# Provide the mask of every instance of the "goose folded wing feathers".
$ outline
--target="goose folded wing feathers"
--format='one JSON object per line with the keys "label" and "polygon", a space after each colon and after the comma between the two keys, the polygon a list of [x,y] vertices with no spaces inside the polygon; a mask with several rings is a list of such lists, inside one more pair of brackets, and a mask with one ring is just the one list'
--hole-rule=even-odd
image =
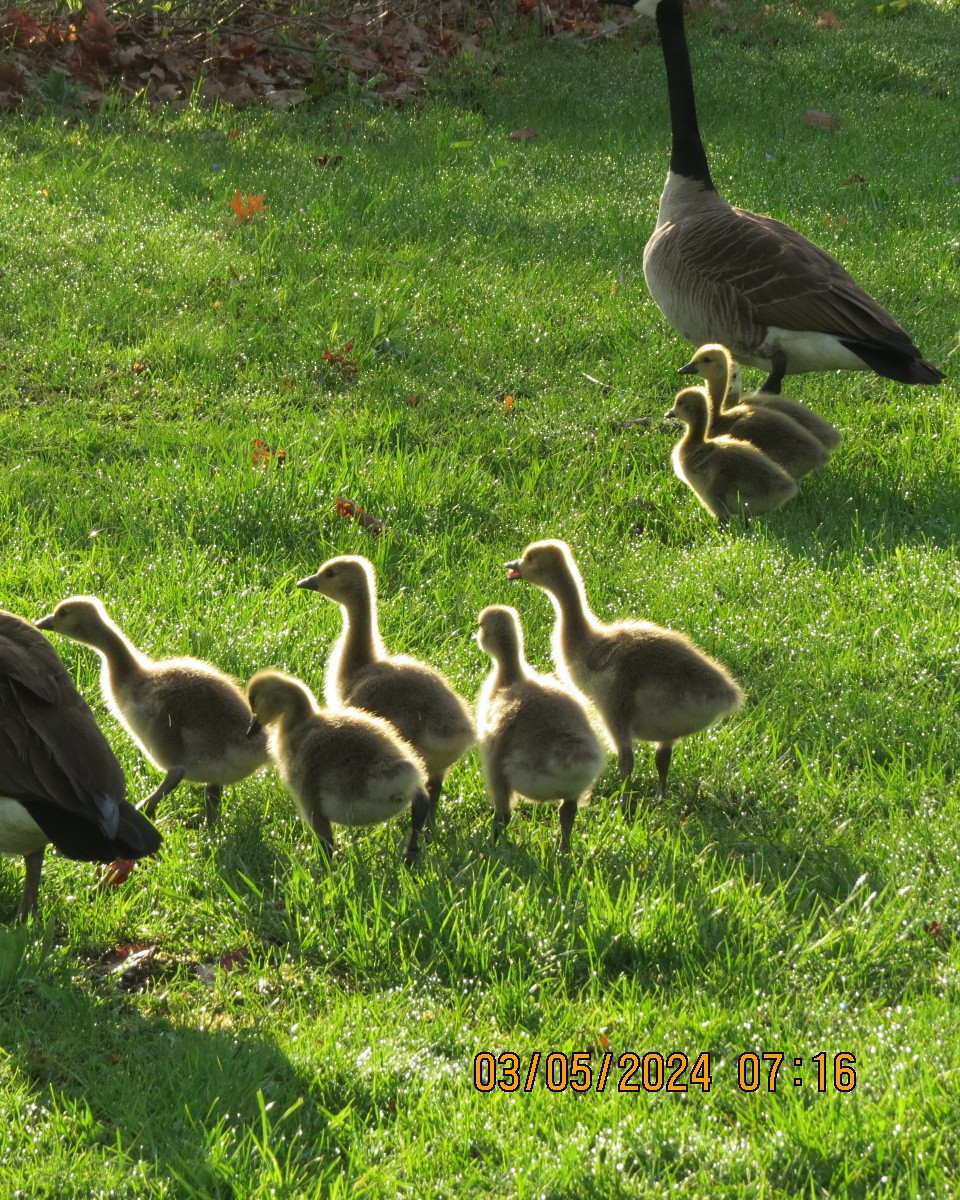
{"label": "goose folded wing feathers", "polygon": [[[875,344],[877,348],[919,354],[908,334],[847,272],[834,258],[786,224],[774,219],[734,207],[713,220],[701,215],[695,237],[692,231],[684,238],[684,264],[713,285],[733,289],[748,306],[752,320],[761,325],[823,333]],[[735,238],[731,235],[731,210],[739,219]]]}

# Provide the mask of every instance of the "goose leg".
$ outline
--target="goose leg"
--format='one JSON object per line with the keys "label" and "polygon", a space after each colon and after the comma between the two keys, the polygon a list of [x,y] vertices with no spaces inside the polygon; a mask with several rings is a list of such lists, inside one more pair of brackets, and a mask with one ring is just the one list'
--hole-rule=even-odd
{"label": "goose leg", "polygon": [[419,840],[421,832],[429,819],[431,807],[431,797],[429,791],[421,789],[413,799],[411,811],[411,832],[404,858],[404,865],[408,867],[413,865],[419,853]]}
{"label": "goose leg", "polygon": [[570,851],[570,837],[577,812],[578,806],[576,799],[567,799],[562,802],[559,811],[560,830],[559,851],[564,854]]}
{"label": "goose leg", "polygon": [[214,828],[219,821],[222,786],[214,784],[207,784],[205,791],[205,818],[208,828]]}
{"label": "goose leg", "polygon": [[25,876],[21,900],[16,917],[16,922],[22,922],[29,916],[38,914],[38,905],[39,889],[45,846],[24,856],[25,868]]}
{"label": "goose leg", "polygon": [[777,350],[771,357],[772,371],[762,386],[760,390],[767,393],[780,394],[784,377],[786,373],[787,361],[786,354],[781,350]]}
{"label": "goose leg", "polygon": [[174,791],[183,779],[185,774],[185,768],[176,767],[168,771],[164,779],[154,792],[137,806],[149,818],[153,818],[160,800],[167,795]]}
{"label": "goose leg", "polygon": [[667,776],[672,756],[673,743],[660,743],[655,749],[655,762],[659,778],[658,795],[662,798],[666,793]]}
{"label": "goose leg", "polygon": [[430,777],[427,781],[426,788],[428,799],[428,808],[426,816],[426,827],[433,830],[435,823],[439,796],[443,785],[443,775]]}

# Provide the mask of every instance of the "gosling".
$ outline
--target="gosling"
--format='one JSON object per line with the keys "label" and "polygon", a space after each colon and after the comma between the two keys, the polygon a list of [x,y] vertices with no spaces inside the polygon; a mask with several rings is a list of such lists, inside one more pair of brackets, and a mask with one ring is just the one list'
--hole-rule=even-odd
{"label": "gosling", "polygon": [[254,717],[249,724],[250,737],[259,737],[263,726],[271,726],[270,752],[303,820],[314,830],[328,859],[332,857],[334,848],[332,825],[361,826],[381,823],[412,807],[411,834],[403,862],[412,866],[419,852],[419,837],[427,816],[429,800],[425,787],[426,773],[420,758],[387,721],[354,708],[320,709],[311,690],[298,679],[271,669],[254,674],[247,686],[247,698]]}
{"label": "gosling", "polygon": [[25,878],[16,920],[21,921],[38,912],[40,883],[46,846],[52,843],[62,855],[78,860],[109,862],[119,857],[133,859],[156,853],[161,843],[160,833],[126,800],[126,782],[119,763],[88,706],[50,643],[31,623],[11,613],[0,610],[0,853],[24,856]]}
{"label": "gosling", "polygon": [[487,792],[495,813],[495,830],[502,830],[509,824],[514,806],[514,792],[533,802],[559,801],[560,852],[567,852],[578,807],[588,804],[590,791],[603,767],[605,756],[582,703],[573,693],[552,678],[535,673],[525,661],[522,630],[516,609],[504,606],[488,606],[479,613],[478,645],[493,661],[492,669],[484,684],[478,702],[478,744]]}
{"label": "gosling", "polygon": [[709,421],[706,434],[711,438],[727,435],[750,442],[796,479],[827,464],[831,454],[817,438],[789,416],[775,409],[743,401],[730,407],[728,403],[734,371],[732,358],[726,348],[718,345],[710,345],[701,349],[692,361],[678,370],[684,374],[708,372]]}
{"label": "gosling", "polygon": [[794,497],[798,489],[795,479],[785,470],[750,443],[727,436],[707,438],[708,417],[707,398],[702,388],[689,388],[679,393],[672,408],[664,415],[684,421],[688,427],[684,436],[673,448],[672,460],[675,473],[694,493],[702,505],[723,524],[734,514],[745,519],[777,509]]}
{"label": "gosling", "polygon": [[439,672],[410,656],[388,655],[378,629],[376,580],[373,564],[363,556],[341,556],[325,562],[315,574],[300,580],[297,586],[318,592],[342,606],[343,630],[329,658],[324,684],[325,700],[330,707],[350,705],[388,720],[423,759],[427,772],[427,790],[430,800],[427,824],[434,825],[439,794],[449,768],[468,750],[475,740],[471,712],[465,700],[457,694]]}
{"label": "gosling", "polygon": [[[693,359],[677,371],[683,374],[699,374],[706,380],[712,407],[724,413],[741,403],[750,407],[777,411],[793,420],[819,441],[827,451],[832,453],[841,445],[842,435],[836,427],[809,407],[796,400],[776,394],[759,392],[743,396],[740,369],[727,348],[718,344],[707,344],[699,348]],[[738,432],[735,436],[746,436]]]}
{"label": "gosling", "polygon": [[622,780],[630,779],[634,765],[633,740],[654,742],[660,797],[664,796],[674,742],[710,726],[721,717],[738,709],[743,701],[742,690],[726,670],[683,635],[645,621],[625,620],[610,624],[602,623],[589,608],[582,578],[568,546],[563,541],[551,540],[529,544],[520,559],[507,564],[508,578],[526,580],[547,591],[556,611],[552,655],[559,672],[595,703],[616,752]]}
{"label": "gosling", "polygon": [[246,738],[251,713],[240,689],[232,679],[204,661],[185,657],[153,661],[135,647],[110,618],[102,602],[95,596],[75,596],[60,602],[52,614],[36,622],[38,628],[56,632],[97,650],[102,659],[101,689],[110,708],[154,766],[166,772],[164,780],[139,807],[152,819],[160,801],[184,780],[205,784],[205,816],[208,827],[217,823],[223,786],[238,782],[269,762],[266,737]]}

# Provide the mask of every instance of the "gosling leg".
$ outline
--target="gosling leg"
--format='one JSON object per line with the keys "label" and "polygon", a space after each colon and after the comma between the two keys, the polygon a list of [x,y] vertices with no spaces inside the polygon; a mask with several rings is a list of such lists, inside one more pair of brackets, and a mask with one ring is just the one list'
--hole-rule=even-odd
{"label": "gosling leg", "polygon": [[655,762],[659,778],[658,796],[662,798],[666,793],[667,776],[672,756],[673,743],[660,743],[655,749]]}
{"label": "gosling leg", "polygon": [[504,777],[499,776],[488,778],[488,790],[491,803],[494,809],[494,818],[492,834],[492,839],[495,845],[510,823],[512,815],[512,790]]}
{"label": "gosling leg", "polygon": [[310,823],[319,841],[322,856],[329,867],[332,863],[334,852],[334,843],[331,822],[321,814],[314,814],[311,818]]}
{"label": "gosling leg", "polygon": [[631,741],[625,743],[618,746],[618,764],[620,777],[623,781],[627,781],[631,777],[634,766],[634,754]]}
{"label": "gosling leg", "polygon": [[419,853],[419,840],[421,832],[429,819],[431,807],[431,799],[429,791],[422,789],[413,797],[411,812],[411,832],[404,858],[404,865],[409,867],[413,865]]}
{"label": "gosling leg", "polygon": [[565,799],[560,806],[559,813],[560,830],[559,851],[563,853],[568,853],[570,849],[570,837],[577,813],[578,805],[576,799]]}
{"label": "gosling leg", "polygon": [[15,920],[19,923],[25,920],[29,916],[36,916],[38,912],[38,906],[39,888],[45,848],[45,846],[24,856],[25,868],[25,875],[23,889],[20,903]]}
{"label": "gosling leg", "polygon": [[431,830],[434,828],[436,817],[439,796],[443,785],[444,777],[441,775],[432,777],[427,780],[426,789],[428,800],[428,807],[426,815],[426,827]]}
{"label": "gosling leg", "polygon": [[185,774],[185,768],[176,767],[168,771],[164,779],[154,792],[137,806],[151,820],[154,816],[160,800],[164,797],[173,792],[183,779]]}
{"label": "gosling leg", "polygon": [[220,813],[220,805],[222,794],[222,786],[214,784],[207,784],[205,791],[205,819],[208,828],[213,828],[218,824]]}

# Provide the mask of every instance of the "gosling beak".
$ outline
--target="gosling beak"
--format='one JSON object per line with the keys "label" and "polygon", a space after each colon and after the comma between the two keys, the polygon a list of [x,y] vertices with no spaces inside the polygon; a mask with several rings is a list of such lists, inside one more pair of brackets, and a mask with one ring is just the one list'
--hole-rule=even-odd
{"label": "gosling beak", "polygon": [[44,630],[51,628],[53,623],[53,615],[51,614],[40,619],[35,622],[35,627]]}
{"label": "gosling beak", "polygon": [[520,559],[503,564],[508,569],[507,580],[513,580],[523,578],[520,569],[521,563]]}
{"label": "gosling beak", "polygon": [[679,419],[674,407],[664,413],[665,418],[670,418]]}
{"label": "gosling beak", "polygon": [[304,578],[297,581],[296,586],[299,588],[303,588],[311,590],[319,590],[317,583],[317,575],[315,574]]}
{"label": "gosling beak", "polygon": [[696,363],[692,361],[678,368],[677,373],[688,375],[699,373]]}
{"label": "gosling beak", "polygon": [[253,716],[246,730],[246,738],[252,738],[259,734],[262,730],[262,724],[256,716]]}

